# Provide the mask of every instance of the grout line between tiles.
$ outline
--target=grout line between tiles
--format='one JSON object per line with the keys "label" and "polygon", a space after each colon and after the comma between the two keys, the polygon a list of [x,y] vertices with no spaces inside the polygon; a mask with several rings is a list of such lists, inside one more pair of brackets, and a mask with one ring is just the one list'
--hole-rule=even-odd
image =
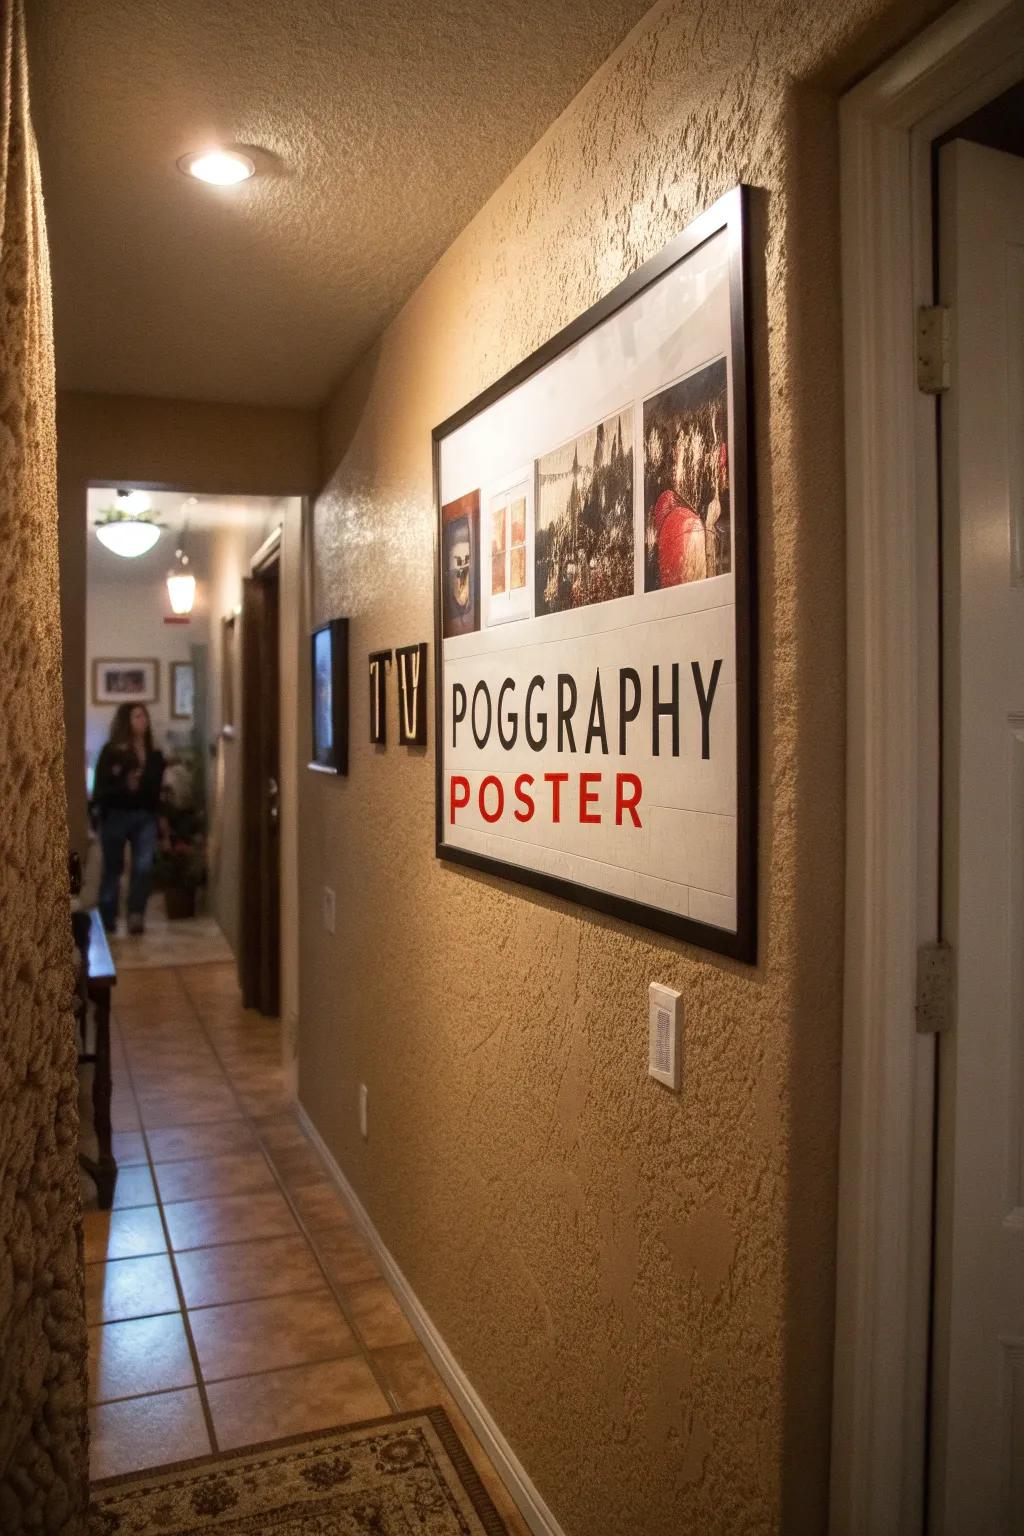
{"label": "grout line between tiles", "polygon": [[121,1323],[147,1320],[151,1318],[171,1316],[181,1308],[163,1308],[158,1310],[139,1313],[133,1312],[122,1317],[112,1318],[101,1317],[92,1319],[86,1317],[87,1328],[104,1327]]}
{"label": "grout line between tiles", "polygon": [[[87,1405],[88,1412],[110,1405],[138,1401],[155,1397],[166,1397],[178,1393],[197,1390],[196,1383],[192,1383],[171,1387],[153,1388],[143,1393],[135,1393],[122,1396],[117,1396],[90,1401]],[[147,1467],[139,1470],[149,1470]]]}
{"label": "grout line between tiles", "polygon": [[[297,1297],[320,1295],[326,1287],[322,1283],[315,1286],[304,1286],[284,1291],[234,1297],[226,1301],[204,1302],[190,1304],[186,1302],[186,1310],[191,1313],[214,1310],[218,1308],[240,1306],[262,1301],[277,1301]],[[145,1320],[149,1318],[173,1315],[181,1307],[166,1307],[154,1311],[134,1312],[115,1318],[99,1318],[87,1319],[88,1328],[115,1325],[124,1322]],[[96,1267],[106,1261],[94,1261],[92,1267]],[[123,1260],[112,1260],[111,1263],[124,1262]]]}
{"label": "grout line between tiles", "polygon": [[225,1307],[235,1307],[260,1302],[280,1301],[294,1297],[321,1295],[325,1288],[322,1283],[315,1286],[305,1286],[280,1292],[233,1298],[229,1301],[207,1302],[193,1304],[188,1308],[192,1312],[209,1311]]}
{"label": "grout line between tiles", "polygon": [[[166,1248],[137,1253],[104,1256],[88,1260],[87,1265],[119,1262],[138,1258],[157,1257],[165,1254],[190,1253],[225,1247],[236,1247],[255,1240],[271,1241],[296,1236],[292,1231],[263,1234],[254,1238],[252,1234],[236,1237],[172,1248],[165,1232]],[[313,1235],[312,1239],[304,1224],[300,1230],[300,1235],[304,1237],[311,1248],[315,1247],[314,1238],[318,1232],[327,1232],[329,1228],[309,1228]],[[210,1200],[244,1199],[249,1197],[241,1196],[203,1197]],[[133,1211],[158,1208],[155,1203],[151,1206],[126,1208]],[[322,1269],[324,1267],[318,1251],[314,1256]],[[289,1214],[294,1214],[295,1207],[288,1199]],[[194,1202],[167,1202],[167,1206]],[[283,1192],[287,1198],[287,1192],[281,1190],[280,1185],[275,1192]],[[345,1284],[356,1284],[364,1282],[354,1281]]]}
{"label": "grout line between tiles", "polygon": [[[262,1367],[210,1378],[206,1385],[215,1386],[229,1382],[274,1375],[284,1371],[301,1370],[358,1359],[363,1352],[361,1347],[344,1354],[332,1354],[321,1358],[288,1362],[282,1365]],[[133,1393],[117,1397],[105,1398],[89,1403],[89,1407],[104,1406],[109,1403],[132,1401],[145,1397],[162,1396],[175,1392],[195,1389],[195,1382],[181,1386],[154,1388],[142,1393]]]}
{"label": "grout line between tiles", "polygon": [[251,1369],[211,1378],[208,1384],[212,1386],[228,1382],[279,1374],[284,1371],[309,1369],[323,1365],[339,1363],[358,1359],[363,1352],[358,1340],[353,1336],[356,1348],[344,1354],[335,1353],[321,1358],[288,1362],[284,1364]]}
{"label": "grout line between tiles", "polygon": [[[247,1200],[266,1193],[276,1192],[269,1183],[251,1190],[236,1190],[220,1192],[188,1195],[169,1199],[161,1194],[162,1203],[166,1206],[193,1204],[203,1201],[212,1200],[220,1201],[234,1198]],[[178,1166],[165,1164],[159,1166]],[[129,1209],[138,1207],[125,1207]]]}

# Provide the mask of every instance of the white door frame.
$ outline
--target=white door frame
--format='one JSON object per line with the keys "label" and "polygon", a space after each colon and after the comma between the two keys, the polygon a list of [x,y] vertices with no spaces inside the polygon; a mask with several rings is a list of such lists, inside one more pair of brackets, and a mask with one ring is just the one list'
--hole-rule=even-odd
{"label": "white door frame", "polygon": [[1024,75],[1024,9],[1019,0],[963,0],[844,97],[840,105],[841,196],[847,483],[847,808],[845,986],[840,1153],[837,1296],[830,1529],[834,1536],[920,1536],[924,1514],[933,1193],[932,1163],[935,1042],[914,1029],[918,945],[939,938],[939,609],[937,423],[934,399],[916,391],[915,314],[933,299],[931,146],[934,139]]}

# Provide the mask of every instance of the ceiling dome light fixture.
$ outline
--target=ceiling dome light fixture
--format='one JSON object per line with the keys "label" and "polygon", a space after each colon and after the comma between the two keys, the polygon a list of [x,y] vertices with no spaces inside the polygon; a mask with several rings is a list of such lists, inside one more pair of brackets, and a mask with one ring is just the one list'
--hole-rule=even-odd
{"label": "ceiling dome light fixture", "polygon": [[125,558],[139,557],[153,547],[160,535],[160,530],[154,523],[133,519],[99,524],[96,529],[98,539],[111,552]]}
{"label": "ceiling dome light fixture", "polygon": [[161,529],[151,516],[151,502],[147,493],[140,490],[128,491],[118,490],[114,505],[105,510],[96,524],[97,537],[103,545],[113,553],[124,558],[136,558],[146,553],[158,540]]}
{"label": "ceiling dome light fixture", "polygon": [[252,177],[257,169],[253,160],[240,151],[218,148],[188,154],[180,158],[177,163],[180,170],[184,173],[212,185],[221,186],[235,185]]}

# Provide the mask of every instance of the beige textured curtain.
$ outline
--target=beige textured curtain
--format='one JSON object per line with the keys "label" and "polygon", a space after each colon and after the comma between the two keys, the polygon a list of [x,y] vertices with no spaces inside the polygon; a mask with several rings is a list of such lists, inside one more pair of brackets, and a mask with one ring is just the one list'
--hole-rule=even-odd
{"label": "beige textured curtain", "polygon": [[70,1014],[71,962],[66,854],[57,536],[54,369],[48,260],[37,157],[30,119],[23,0],[0,0],[0,531],[0,1532],[69,1533],[79,1529],[86,1489],[85,1353],[77,1173],[76,1051]]}

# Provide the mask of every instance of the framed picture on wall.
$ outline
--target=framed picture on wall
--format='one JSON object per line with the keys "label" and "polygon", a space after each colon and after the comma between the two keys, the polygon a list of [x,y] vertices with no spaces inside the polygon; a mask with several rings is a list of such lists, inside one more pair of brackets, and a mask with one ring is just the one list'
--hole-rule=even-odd
{"label": "framed picture on wall", "polygon": [[126,702],[148,704],[156,702],[159,697],[159,661],[155,659],[124,659],[96,658],[92,665],[92,701],[94,705],[117,705]]}
{"label": "framed picture on wall", "polygon": [[311,637],[312,759],[307,766],[317,771],[346,775],[348,771],[348,619],[337,618],[316,629]]}
{"label": "framed picture on wall", "polygon": [[748,292],[748,192],[739,187],[718,201],[651,261],[486,392],[435,429],[436,851],[440,858],[514,880],[744,961],[756,960],[755,616]]}
{"label": "framed picture on wall", "polygon": [[230,739],[236,736],[235,677],[237,661],[237,615],[233,613],[224,617],[221,622],[221,736]]}
{"label": "framed picture on wall", "polygon": [[191,721],[194,712],[195,670],[193,662],[171,662],[171,681],[170,685],[171,703],[171,718]]}

